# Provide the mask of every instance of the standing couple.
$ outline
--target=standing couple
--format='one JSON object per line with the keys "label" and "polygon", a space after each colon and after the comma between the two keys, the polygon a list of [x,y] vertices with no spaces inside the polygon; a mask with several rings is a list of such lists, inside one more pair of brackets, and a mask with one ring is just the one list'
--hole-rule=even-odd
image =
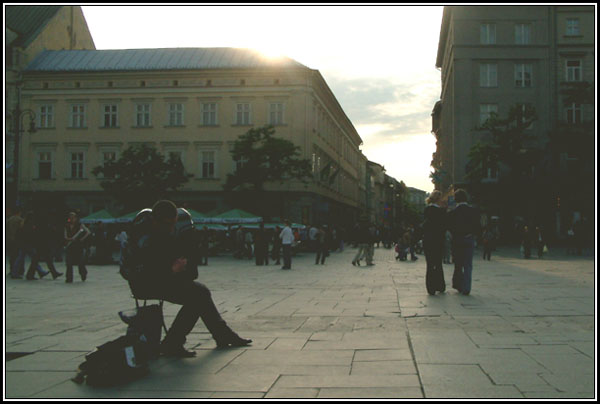
{"label": "standing couple", "polygon": [[452,237],[452,248],[455,267],[452,282],[452,287],[464,295],[468,295],[471,291],[472,273],[472,262],[475,238],[479,231],[479,216],[477,210],[468,204],[468,195],[466,191],[460,189],[455,191],[454,196],[457,206],[448,213],[442,205],[442,195],[440,191],[433,191],[427,200],[427,206],[424,213],[425,219],[423,226],[424,234],[424,251],[427,263],[426,282],[427,291],[431,295],[435,295],[436,291],[444,292],[446,288],[443,271],[444,242],[446,229],[450,230]]}

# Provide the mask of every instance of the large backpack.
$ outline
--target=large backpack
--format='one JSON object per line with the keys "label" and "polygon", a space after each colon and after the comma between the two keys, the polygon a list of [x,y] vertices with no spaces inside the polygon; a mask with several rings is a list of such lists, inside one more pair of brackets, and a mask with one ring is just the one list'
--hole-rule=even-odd
{"label": "large backpack", "polygon": [[145,375],[148,373],[148,357],[145,352],[145,342],[134,335],[126,335],[98,346],[96,350],[87,355],[85,362],[81,363],[79,366],[77,375],[71,380],[81,385],[84,381],[90,386],[103,387],[112,386],[132,381]]}

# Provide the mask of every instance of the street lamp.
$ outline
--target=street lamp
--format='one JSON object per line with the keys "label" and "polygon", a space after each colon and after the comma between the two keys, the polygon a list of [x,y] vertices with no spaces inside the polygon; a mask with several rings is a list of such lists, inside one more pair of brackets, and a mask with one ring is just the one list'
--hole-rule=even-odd
{"label": "street lamp", "polygon": [[9,117],[14,118],[14,151],[13,166],[14,200],[16,206],[18,199],[19,157],[20,136],[23,131],[23,118],[28,115],[30,119],[28,133],[36,133],[35,124],[35,115],[34,111],[30,109],[20,110],[18,104],[13,113],[9,114]]}

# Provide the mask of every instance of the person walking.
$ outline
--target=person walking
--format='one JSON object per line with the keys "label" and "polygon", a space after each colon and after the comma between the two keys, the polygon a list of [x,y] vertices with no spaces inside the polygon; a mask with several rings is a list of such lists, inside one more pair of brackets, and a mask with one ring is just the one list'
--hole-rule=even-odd
{"label": "person walking", "polygon": [[120,257],[123,257],[123,252],[126,247],[128,239],[127,231],[126,230],[125,225],[122,226],[122,231],[115,236],[115,241],[119,242],[120,250]]}
{"label": "person walking", "polygon": [[545,245],[544,241],[543,234],[540,227],[536,225],[535,234],[535,239],[537,250],[538,258],[541,259],[543,258],[544,248]]}
{"label": "person walking", "polygon": [[524,226],[522,238],[523,253],[525,259],[529,259],[531,255],[532,240],[532,236],[531,231],[530,231],[528,226]]}
{"label": "person walking", "polygon": [[375,225],[371,225],[368,232],[369,236],[367,251],[366,256],[366,260],[367,266],[373,266],[374,254],[374,245],[376,242],[379,249],[379,233],[377,228]]}
{"label": "person walking", "polygon": [[264,223],[261,222],[259,226],[259,230],[256,232],[254,240],[255,262],[257,266],[269,265],[268,256],[268,245],[269,247],[268,237],[267,233],[264,227]]}
{"label": "person walking", "polygon": [[315,265],[319,264],[319,260],[323,266],[329,250],[329,246],[328,242],[329,240],[328,231],[325,226],[321,226],[318,231],[315,237],[317,254],[316,255],[316,260]]}
{"label": "person walking", "polygon": [[253,245],[254,241],[253,240],[253,236],[252,231],[248,229],[245,234],[244,236],[245,248],[245,253],[248,259],[252,259],[253,255]]}
{"label": "person walking", "polygon": [[209,245],[209,231],[207,226],[203,226],[203,229],[198,232],[198,237],[199,257],[199,261],[198,265],[206,266],[208,265]]}
{"label": "person walking", "polygon": [[295,240],[294,235],[290,226],[290,222],[286,219],[284,228],[279,235],[279,237],[281,240],[283,252],[283,257],[284,263],[282,269],[291,270],[291,252],[292,244]]}
{"label": "person walking", "polygon": [[455,208],[448,213],[448,226],[452,234],[453,244],[454,263],[455,267],[452,282],[452,287],[464,295],[469,295],[471,291],[472,275],[473,266],[472,262],[474,246],[474,241],[479,232],[479,215],[476,209],[468,204],[468,195],[465,190],[459,189],[454,192],[454,197],[457,204]]}
{"label": "person walking", "polygon": [[66,264],[67,270],[66,279],[66,283],[73,283],[73,266],[78,264],[78,268],[82,281],[86,281],[88,272],[85,266],[85,261],[84,246],[91,233],[89,229],[79,221],[77,213],[70,212],[64,232],[64,238],[66,242]]}
{"label": "person walking", "polygon": [[235,244],[234,257],[238,258],[239,259],[243,258],[244,254],[244,236],[242,228],[241,224],[240,226],[239,224],[238,228],[235,233]]}
{"label": "person walking", "polygon": [[[40,217],[35,226],[36,230],[34,236],[34,246],[35,250],[29,270],[27,274],[27,279],[34,277],[34,267],[38,267],[40,262],[45,262],[54,280],[63,275],[63,273],[59,273],[54,266],[53,247],[54,240],[53,239],[52,230],[47,220],[44,220]],[[47,272],[39,276],[41,277],[45,276]]]}
{"label": "person walking", "polygon": [[281,233],[282,229],[278,226],[276,226],[275,230],[275,234],[273,238],[273,245],[271,255],[272,259],[275,261],[275,265],[280,265],[280,261],[282,244],[281,238],[279,236]]}
{"label": "person walking", "polygon": [[6,222],[6,240],[7,252],[9,257],[10,275],[11,279],[21,279],[23,275],[21,272],[20,276],[15,265],[15,264],[19,255],[19,243],[17,239],[18,234],[23,225],[24,221],[21,215],[21,210],[18,206]]}
{"label": "person walking", "polygon": [[482,237],[483,249],[484,249],[483,256],[483,260],[487,260],[489,261],[491,260],[491,256],[493,245],[494,235],[489,225],[485,227]]}
{"label": "person walking", "polygon": [[365,220],[361,220],[357,227],[356,232],[355,239],[358,245],[358,250],[353,260],[352,261],[352,265],[356,266],[360,266],[360,260],[367,256],[369,246],[369,242],[370,238],[369,229]]}
{"label": "person walking", "polygon": [[36,248],[38,241],[39,233],[34,221],[34,216],[31,212],[26,214],[22,227],[20,227],[17,233],[17,240],[19,248],[19,254],[15,263],[16,278],[21,278],[25,271],[25,260],[28,255],[31,259],[31,261],[27,272],[25,276],[27,280],[36,280],[35,275],[36,270],[40,279],[49,274],[50,273],[43,270],[35,258],[37,253]]}
{"label": "person walking", "polygon": [[442,294],[446,288],[442,263],[446,224],[446,216],[445,211],[440,205],[442,198],[442,193],[435,189],[427,199],[427,205],[424,211],[425,220],[423,224],[424,238],[424,252],[426,260],[426,289],[430,295],[434,295],[438,291]]}

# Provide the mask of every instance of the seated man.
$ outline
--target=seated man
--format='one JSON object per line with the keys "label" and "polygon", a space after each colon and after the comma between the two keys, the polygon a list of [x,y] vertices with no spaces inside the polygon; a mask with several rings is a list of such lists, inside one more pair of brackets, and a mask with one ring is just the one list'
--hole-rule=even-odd
{"label": "seated man", "polygon": [[[143,262],[143,276],[135,281],[132,289],[136,298],[145,299],[160,299],[183,306],[180,310],[161,344],[161,352],[168,356],[187,357],[195,356],[195,352],[186,350],[183,346],[186,340],[186,336],[193,328],[200,316],[220,349],[232,346],[247,346],[252,340],[242,338],[232,331],[220,315],[212,299],[209,289],[189,276],[182,276],[189,261],[183,256],[173,233],[177,220],[178,213],[176,206],[172,202],[163,200],[156,203],[152,209],[152,228],[141,249],[141,258]],[[190,267],[197,264],[191,256]]]}

